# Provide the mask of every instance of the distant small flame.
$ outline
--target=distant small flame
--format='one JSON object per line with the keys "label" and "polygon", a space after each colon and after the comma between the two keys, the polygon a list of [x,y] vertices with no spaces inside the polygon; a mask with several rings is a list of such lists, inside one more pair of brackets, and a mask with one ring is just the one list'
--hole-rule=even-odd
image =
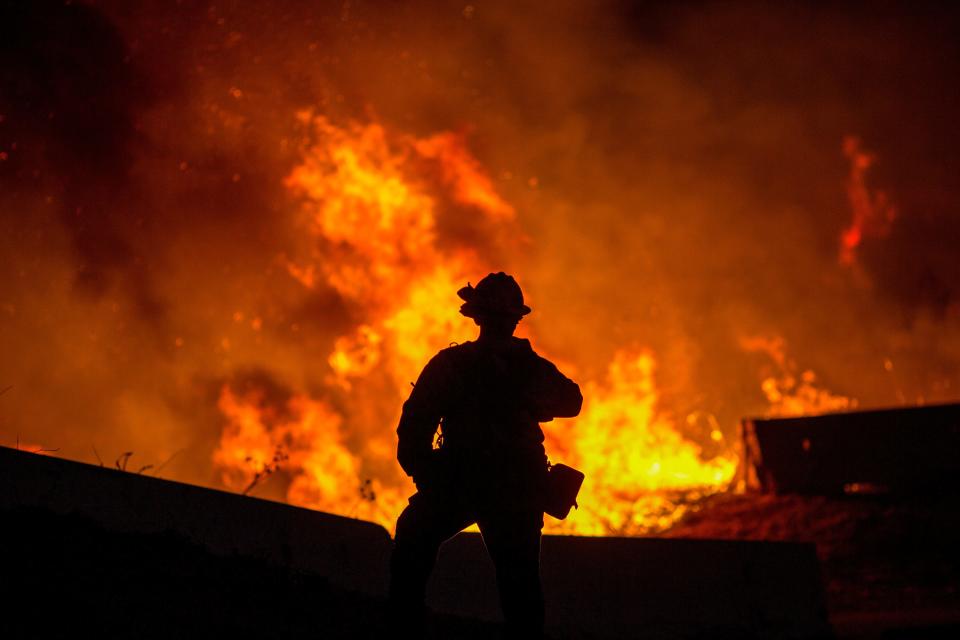
{"label": "distant small flame", "polygon": [[796,363],[786,356],[786,341],[780,336],[771,337],[753,336],[740,338],[740,347],[747,352],[758,352],[766,354],[775,365],[775,371],[770,375],[764,377],[761,383],[761,388],[769,404],[765,415],[769,417],[786,417],[852,410],[858,406],[858,401],[854,398],[836,394],[819,387],[816,374],[808,369],[800,371]]}
{"label": "distant small flame", "polygon": [[850,162],[850,171],[846,186],[852,217],[850,225],[841,232],[839,262],[848,266],[856,262],[857,251],[866,236],[882,237],[887,235],[897,215],[897,210],[883,191],[871,191],[866,182],[866,174],[875,161],[875,156],[862,150],[860,139],[848,135],[843,141],[843,152]]}

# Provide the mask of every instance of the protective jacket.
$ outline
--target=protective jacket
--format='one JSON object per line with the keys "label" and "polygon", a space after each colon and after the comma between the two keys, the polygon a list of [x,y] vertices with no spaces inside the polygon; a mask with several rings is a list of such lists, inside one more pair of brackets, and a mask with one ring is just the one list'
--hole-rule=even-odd
{"label": "protective jacket", "polygon": [[416,480],[431,473],[437,457],[433,449],[434,438],[439,425],[442,441],[441,450],[460,464],[511,467],[518,461],[545,462],[543,444],[544,436],[539,424],[557,417],[574,417],[580,412],[582,396],[578,385],[560,372],[555,365],[535,353],[528,340],[513,337],[503,342],[468,342],[442,350],[425,367],[404,406],[398,429],[398,460],[405,472]]}

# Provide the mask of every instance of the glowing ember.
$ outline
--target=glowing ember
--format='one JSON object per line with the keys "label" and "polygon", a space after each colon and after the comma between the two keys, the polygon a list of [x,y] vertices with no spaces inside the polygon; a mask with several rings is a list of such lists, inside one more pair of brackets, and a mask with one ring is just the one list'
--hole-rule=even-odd
{"label": "glowing ember", "polygon": [[45,447],[34,442],[26,442],[18,440],[14,445],[14,448],[21,451],[38,454],[44,454],[56,452],[59,449]]}

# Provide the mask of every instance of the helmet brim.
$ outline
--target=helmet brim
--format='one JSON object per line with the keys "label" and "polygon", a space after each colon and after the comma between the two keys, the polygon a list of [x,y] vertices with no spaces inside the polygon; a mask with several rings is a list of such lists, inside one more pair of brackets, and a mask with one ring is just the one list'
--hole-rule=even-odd
{"label": "helmet brim", "polygon": [[528,314],[532,311],[530,307],[526,305],[522,305],[518,307],[495,307],[475,302],[468,301],[460,307],[460,313],[467,317],[473,318],[495,316],[503,316],[522,317]]}

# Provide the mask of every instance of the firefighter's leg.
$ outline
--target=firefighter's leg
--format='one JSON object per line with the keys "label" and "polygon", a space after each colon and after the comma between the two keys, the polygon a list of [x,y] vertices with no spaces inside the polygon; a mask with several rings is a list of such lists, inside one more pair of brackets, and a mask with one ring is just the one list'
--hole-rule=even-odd
{"label": "firefighter's leg", "polygon": [[472,523],[456,506],[434,497],[418,493],[411,498],[408,505],[398,519],[392,555],[389,593],[392,616],[398,625],[414,633],[423,628],[425,589],[441,544]]}
{"label": "firefighter's leg", "polygon": [[543,638],[544,604],[540,575],[540,543],[543,520],[543,512],[524,512],[511,514],[497,514],[480,520],[479,525],[487,548],[495,565],[502,609],[508,638]]}

